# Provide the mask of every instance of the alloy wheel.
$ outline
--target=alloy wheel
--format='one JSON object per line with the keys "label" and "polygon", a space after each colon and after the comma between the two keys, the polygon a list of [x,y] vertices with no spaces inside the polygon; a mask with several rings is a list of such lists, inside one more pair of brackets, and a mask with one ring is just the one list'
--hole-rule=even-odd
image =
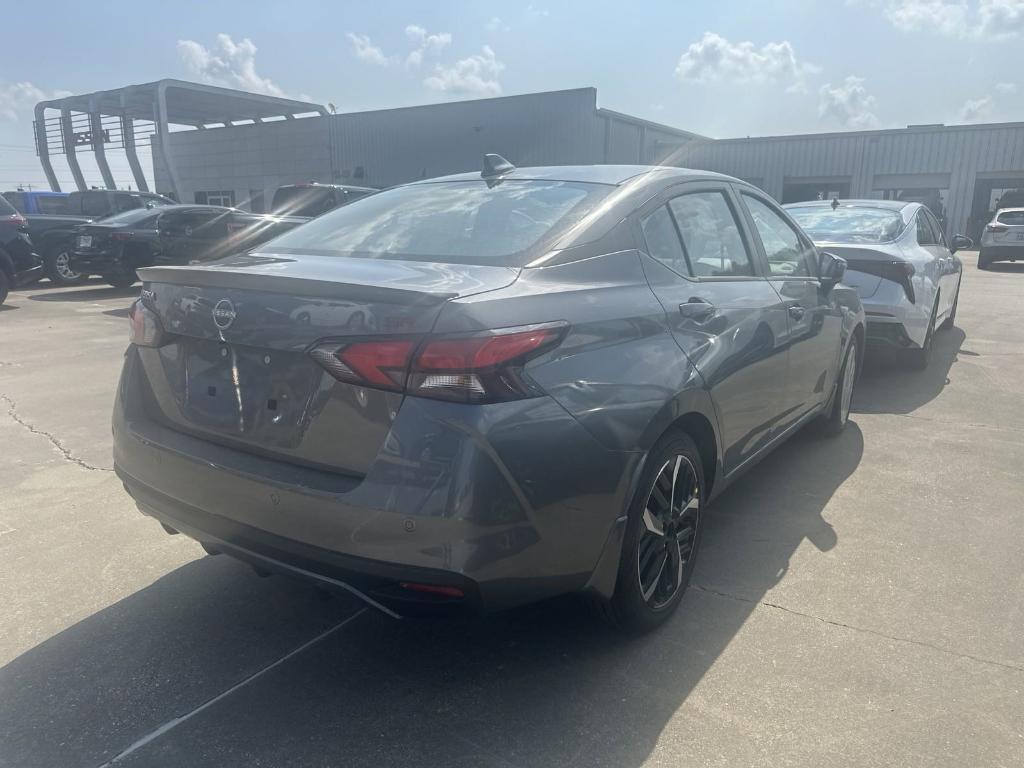
{"label": "alloy wheel", "polygon": [[667,606],[685,582],[687,566],[693,558],[700,517],[700,491],[696,470],[688,458],[677,454],[664,463],[656,476],[643,511],[641,536],[637,550],[637,577],[642,598],[649,607],[656,610]]}
{"label": "alloy wheel", "polygon": [[76,280],[81,277],[81,273],[73,271],[70,267],[70,257],[67,251],[63,251],[54,258],[54,268],[60,278],[70,281]]}

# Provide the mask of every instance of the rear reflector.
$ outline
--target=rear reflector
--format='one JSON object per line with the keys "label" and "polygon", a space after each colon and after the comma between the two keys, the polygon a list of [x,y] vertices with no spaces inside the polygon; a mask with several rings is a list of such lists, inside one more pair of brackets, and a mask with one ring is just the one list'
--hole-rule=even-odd
{"label": "rear reflector", "polygon": [[455,598],[461,598],[465,597],[464,591],[458,587],[442,585],[435,585],[418,583],[400,582],[399,586],[403,589],[415,592],[426,593],[444,597]]}

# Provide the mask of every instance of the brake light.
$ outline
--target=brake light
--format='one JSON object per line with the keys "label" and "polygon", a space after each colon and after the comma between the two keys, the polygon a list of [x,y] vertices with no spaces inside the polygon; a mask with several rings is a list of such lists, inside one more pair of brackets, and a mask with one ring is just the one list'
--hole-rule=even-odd
{"label": "brake light", "polygon": [[136,346],[155,347],[163,346],[168,340],[168,336],[163,330],[157,315],[143,304],[141,299],[136,299],[132,304],[129,310],[130,332],[130,342]]}
{"label": "brake light", "polygon": [[19,213],[14,213],[4,217],[8,222],[9,222],[14,224],[18,226],[24,226],[28,221]]}
{"label": "brake light", "polygon": [[410,395],[464,402],[489,402],[535,396],[541,389],[522,371],[525,363],[556,345],[564,335],[567,326],[562,322],[535,326],[493,330],[479,333],[418,339],[361,340],[349,343],[324,342],[313,348],[309,354],[337,380],[358,385],[403,392]]}
{"label": "brake light", "polygon": [[1004,232],[1008,230],[1009,226],[1005,224],[998,222],[993,222],[986,225],[986,230],[993,232]]}

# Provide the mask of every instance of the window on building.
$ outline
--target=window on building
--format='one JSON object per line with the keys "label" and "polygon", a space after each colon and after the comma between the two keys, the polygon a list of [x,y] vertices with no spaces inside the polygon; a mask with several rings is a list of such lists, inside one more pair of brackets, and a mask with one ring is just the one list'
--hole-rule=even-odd
{"label": "window on building", "polygon": [[235,207],[235,194],[233,190],[224,190],[222,191],[195,191],[195,203],[228,207]]}
{"label": "window on building", "polygon": [[784,204],[817,200],[846,199],[850,197],[850,182],[846,180],[824,180],[820,181],[793,181],[784,183],[782,204]]}

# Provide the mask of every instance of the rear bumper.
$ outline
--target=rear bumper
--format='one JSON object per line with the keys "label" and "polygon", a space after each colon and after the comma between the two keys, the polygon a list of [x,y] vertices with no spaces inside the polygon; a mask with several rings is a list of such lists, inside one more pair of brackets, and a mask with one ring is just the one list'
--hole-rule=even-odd
{"label": "rear bumper", "polygon": [[1024,261],[1024,244],[1019,245],[1015,244],[1001,245],[1003,244],[983,244],[979,254],[979,261],[990,262],[1009,260],[1019,260]]}
{"label": "rear bumper", "polygon": [[895,349],[903,349],[921,346],[926,335],[929,310],[909,301],[902,286],[883,278],[873,297],[862,299],[866,320],[866,342],[868,346]]}
{"label": "rear bumper", "polygon": [[33,264],[29,267],[18,271],[15,276],[16,286],[21,286],[29,284],[43,277],[44,268],[38,256],[33,253]]}
{"label": "rear bumper", "polygon": [[121,270],[123,266],[122,250],[112,251],[88,252],[73,252],[70,262],[71,269],[82,274],[95,275],[104,275],[113,273]]}
{"label": "rear bumper", "polygon": [[[607,450],[555,403],[544,397],[485,407],[406,399],[375,462],[361,479],[262,457],[178,432],[152,420],[146,412],[146,390],[135,348],[129,348],[115,405],[113,420],[115,469],[143,512],[210,546],[269,570],[283,571],[334,588],[356,590],[371,601],[401,615],[425,609],[492,611],[587,588],[610,596],[616,570],[621,519],[641,455]],[[401,588],[401,582],[458,587],[464,598],[442,598]]]}

